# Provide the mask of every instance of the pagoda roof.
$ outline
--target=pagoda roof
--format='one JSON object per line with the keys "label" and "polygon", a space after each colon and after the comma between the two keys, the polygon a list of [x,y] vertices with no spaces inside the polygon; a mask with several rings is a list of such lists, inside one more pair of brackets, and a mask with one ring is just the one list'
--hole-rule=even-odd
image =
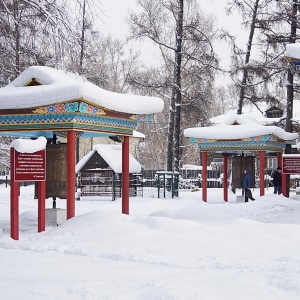
{"label": "pagoda roof", "polygon": [[[14,80],[6,86],[0,89],[0,109],[28,108],[39,107],[45,105],[50,105],[77,99],[85,99],[95,105],[114,111],[132,114],[149,114],[161,112],[163,108],[163,103],[162,99],[155,97],[144,96],[116,93],[105,90],[97,86],[78,75],[64,71],[44,66],[31,66],[24,71]],[[38,85],[27,85],[34,80]]]}
{"label": "pagoda roof", "polygon": [[164,104],[163,100],[157,97],[123,94],[107,91],[95,85],[79,75],[43,66],[30,66],[8,85],[0,89],[0,130],[2,135],[10,135],[28,137],[45,136],[50,139],[54,132],[60,136],[69,130],[74,130],[85,136],[91,137],[106,134],[127,135],[131,136],[139,121],[150,121],[155,113],[162,112]]}
{"label": "pagoda roof", "polygon": [[276,126],[265,126],[261,124],[253,118],[240,115],[235,115],[227,118],[221,123],[215,126],[205,127],[188,128],[184,132],[185,137],[204,138],[208,139],[225,140],[236,140],[248,138],[255,136],[272,135],[277,137],[282,140],[288,141],[296,139],[299,135],[296,133],[292,133],[284,131],[283,129]]}
{"label": "pagoda roof", "polygon": [[184,131],[184,136],[190,138],[191,142],[196,142],[200,146],[202,151],[229,151],[252,150],[256,151],[259,150],[263,150],[280,151],[284,146],[285,142],[295,140],[300,136],[296,133],[285,132],[283,129],[276,126],[265,126],[261,124],[253,118],[240,115],[236,115],[234,116],[230,116],[221,123],[215,126],[205,127],[189,128]]}

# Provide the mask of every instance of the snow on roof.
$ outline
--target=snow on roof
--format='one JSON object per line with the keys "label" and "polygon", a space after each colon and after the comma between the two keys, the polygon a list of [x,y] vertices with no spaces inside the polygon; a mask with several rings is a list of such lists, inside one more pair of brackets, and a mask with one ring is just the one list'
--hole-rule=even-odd
{"label": "snow on roof", "polygon": [[[106,162],[112,169],[115,173],[122,173],[122,146],[120,145],[102,144],[98,144],[93,146],[93,150],[91,151],[86,155],[77,163],[76,168],[76,173],[80,172],[82,168],[88,161],[97,150],[98,153]],[[129,173],[139,173],[141,170],[141,166],[137,160],[130,154],[129,155]]]}
{"label": "snow on roof", "polygon": [[286,51],[284,52],[284,56],[293,58],[300,59],[300,43],[293,43],[291,44],[287,44],[286,47]]}
{"label": "snow on roof", "polygon": [[41,150],[46,149],[47,140],[45,137],[41,136],[42,137],[38,137],[36,140],[24,139],[17,139],[13,141],[12,140],[11,147],[14,148],[15,148],[15,150],[21,153],[33,153]]}
{"label": "snow on roof", "polygon": [[[272,123],[277,122],[282,118],[266,118],[265,113],[270,107],[267,103],[262,101],[263,102],[259,102],[259,110],[257,106],[252,104],[248,104],[243,106],[243,116],[248,116],[254,118],[262,124],[274,124]],[[209,118],[210,122],[214,125],[222,123],[225,119],[229,117],[237,114],[237,109],[231,109],[225,113],[215,117]],[[292,120],[296,122],[300,122],[300,101],[295,99],[293,101],[293,118]]]}
{"label": "snow on roof", "polygon": [[[43,66],[31,66],[21,73],[18,77],[5,87],[0,89],[0,109],[27,108],[43,106],[76,99],[83,99],[91,101],[95,104],[107,109],[120,112],[134,114],[147,114],[158,113],[162,111],[164,104],[162,99],[155,97],[142,96],[118,93],[107,91],[89,82],[83,78],[75,74],[70,73],[52,68]],[[34,86],[26,86],[33,78],[43,85]]]}
{"label": "snow on roof", "polygon": [[205,127],[189,128],[184,130],[184,136],[187,137],[199,138],[214,139],[222,140],[233,139],[233,140],[238,139],[251,137],[272,134],[278,137],[283,140],[289,141],[298,138],[298,133],[293,133],[285,132],[283,129],[276,126],[267,126],[261,125],[258,121],[253,118],[240,115],[235,115],[229,117],[222,122],[218,125],[213,126],[209,127]]}
{"label": "snow on roof", "polygon": [[[188,164],[184,165],[183,165],[181,169],[182,170],[202,170],[202,166],[195,165],[191,165]],[[211,170],[212,168],[209,166],[207,166],[207,170]]]}
{"label": "snow on roof", "polygon": [[133,130],[133,137],[136,138],[145,138],[145,135],[143,133]]}
{"label": "snow on roof", "polygon": [[[248,104],[243,106],[243,114],[244,116],[248,116],[254,118],[258,121],[263,124],[272,123],[275,121],[279,121],[280,118],[266,118],[264,114],[267,109],[269,108],[269,105],[264,102],[260,102],[259,105],[260,111],[255,105],[251,104]],[[212,124],[219,124],[223,122],[224,120],[230,116],[237,115],[237,109],[231,109],[225,113],[215,117],[209,119]],[[262,114],[261,110],[262,111],[264,112]]]}

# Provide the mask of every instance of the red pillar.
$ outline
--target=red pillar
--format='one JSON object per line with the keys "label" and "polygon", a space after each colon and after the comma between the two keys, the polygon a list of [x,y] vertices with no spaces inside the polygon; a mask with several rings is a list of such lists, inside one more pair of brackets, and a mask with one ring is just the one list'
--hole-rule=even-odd
{"label": "red pillar", "polygon": [[75,180],[75,166],[76,168],[75,159],[75,154],[76,146],[75,148],[76,142],[76,135],[74,130],[72,130],[67,132],[67,219],[69,219],[75,216],[75,187],[76,189]]}
{"label": "red pillar", "polygon": [[207,202],[207,152],[203,151],[202,154],[202,200],[205,202]]}
{"label": "red pillar", "polygon": [[128,136],[124,136],[124,140],[122,144],[122,213],[125,214],[129,215],[129,138]]}
{"label": "red pillar", "polygon": [[15,173],[14,175],[15,167],[15,150],[14,148],[10,148],[10,228],[11,238],[15,240],[19,240],[19,183],[15,181]]}
{"label": "red pillar", "polygon": [[[282,172],[282,193],[286,198],[287,193],[286,188],[287,187],[286,180],[287,182],[286,174],[283,174]],[[279,152],[277,158],[277,165],[278,167],[282,167],[282,154],[283,153]]]}
{"label": "red pillar", "polygon": [[265,151],[259,151],[260,165],[260,196],[264,196],[265,192],[265,160]]}
{"label": "red pillar", "polygon": [[45,230],[45,204],[46,186],[46,182],[44,181],[40,181],[42,182],[38,182],[38,232],[46,231]]}
{"label": "red pillar", "polygon": [[228,202],[228,170],[228,156],[229,155],[225,154],[223,156],[223,189],[224,201]]}

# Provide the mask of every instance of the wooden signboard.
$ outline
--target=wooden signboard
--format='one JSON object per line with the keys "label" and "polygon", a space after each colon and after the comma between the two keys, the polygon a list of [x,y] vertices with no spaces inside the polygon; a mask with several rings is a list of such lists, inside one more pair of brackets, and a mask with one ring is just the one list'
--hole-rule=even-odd
{"label": "wooden signboard", "polygon": [[21,153],[15,150],[14,153],[14,163],[15,163],[14,167],[15,181],[19,182],[22,181],[46,181],[46,154],[45,150],[41,150],[33,153]]}
{"label": "wooden signboard", "polygon": [[300,155],[296,154],[286,154],[282,156],[282,172],[285,174],[300,174]]}

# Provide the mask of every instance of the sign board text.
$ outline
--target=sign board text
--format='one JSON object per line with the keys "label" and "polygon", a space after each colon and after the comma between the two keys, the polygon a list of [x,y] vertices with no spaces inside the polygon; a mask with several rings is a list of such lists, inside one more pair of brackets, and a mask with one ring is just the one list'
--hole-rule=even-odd
{"label": "sign board text", "polygon": [[282,172],[285,174],[300,174],[300,155],[292,155],[294,154],[289,155],[287,154],[282,157],[283,162],[282,167]]}
{"label": "sign board text", "polygon": [[15,165],[14,169],[15,175],[15,181],[46,181],[46,151],[42,150],[32,153],[21,153],[15,150]]}

